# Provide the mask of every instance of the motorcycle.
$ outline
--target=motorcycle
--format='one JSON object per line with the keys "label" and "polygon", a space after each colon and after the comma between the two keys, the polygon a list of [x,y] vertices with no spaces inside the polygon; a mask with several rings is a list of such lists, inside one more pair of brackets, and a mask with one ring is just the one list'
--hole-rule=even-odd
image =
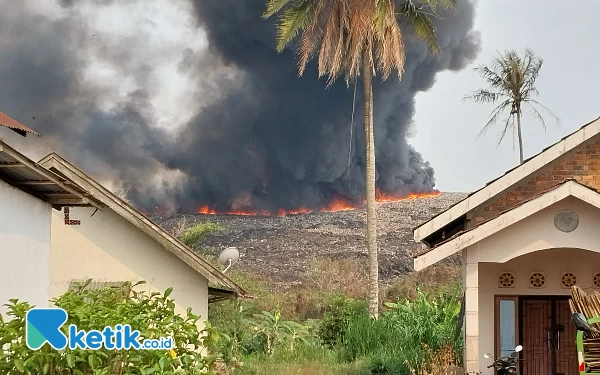
{"label": "motorcycle", "polygon": [[[513,355],[509,356],[502,356],[494,360],[494,362],[490,365],[486,368],[494,368],[497,375],[517,375],[517,358],[514,356],[524,348],[520,345],[514,349]],[[489,353],[484,354],[484,358],[489,359],[494,357]]]}

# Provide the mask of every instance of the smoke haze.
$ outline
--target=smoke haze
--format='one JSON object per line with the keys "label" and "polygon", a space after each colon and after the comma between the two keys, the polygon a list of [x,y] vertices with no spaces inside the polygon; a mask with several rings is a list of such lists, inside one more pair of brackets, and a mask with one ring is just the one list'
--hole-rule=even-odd
{"label": "smoke haze", "polygon": [[[14,140],[39,155],[54,149],[99,180],[113,182],[113,186],[132,185],[130,196],[135,205],[150,211],[156,207],[188,213],[206,204],[218,210],[253,208],[271,210],[323,206],[337,195],[359,201],[364,194],[364,133],[362,129],[362,87],[357,86],[356,107],[351,139],[351,122],[354,87],[347,88],[343,80],[325,90],[325,79],[318,80],[315,65],[310,64],[302,79],[297,77],[295,54],[290,50],[278,55],[274,50],[274,20],[261,21],[265,0],[182,0],[172,1],[100,0],[93,2],[66,0],[42,7],[45,2],[0,0],[4,10],[0,16],[0,109],[43,135],[41,139]],[[374,79],[374,99],[377,175],[377,185],[386,193],[400,195],[431,191],[435,184],[433,168],[407,142],[414,114],[416,93],[432,88],[437,72],[463,69],[479,53],[479,35],[472,30],[475,16],[472,3],[460,0],[456,15],[448,14],[436,22],[441,56],[430,56],[426,46],[407,33],[407,60],[402,82],[392,77],[385,82]]]}

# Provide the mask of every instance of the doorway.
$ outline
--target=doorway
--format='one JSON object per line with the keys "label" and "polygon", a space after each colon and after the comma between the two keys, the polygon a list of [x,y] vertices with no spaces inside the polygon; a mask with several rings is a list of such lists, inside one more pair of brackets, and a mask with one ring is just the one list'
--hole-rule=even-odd
{"label": "doorway", "polygon": [[519,336],[523,350],[520,354],[520,375],[579,375],[576,345],[576,329],[571,320],[571,313],[567,296],[528,296],[519,298]]}

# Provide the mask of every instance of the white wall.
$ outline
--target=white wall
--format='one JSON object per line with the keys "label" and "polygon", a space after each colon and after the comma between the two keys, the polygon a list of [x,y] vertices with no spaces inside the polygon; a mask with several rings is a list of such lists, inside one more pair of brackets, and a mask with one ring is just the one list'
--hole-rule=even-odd
{"label": "white wall", "polygon": [[108,208],[96,212],[93,217],[94,208],[70,208],[70,220],[81,220],[81,225],[69,226],[64,224],[64,213],[55,211],[52,221],[52,242],[50,266],[50,296],[57,297],[67,291],[71,281],[92,278],[96,281],[134,281],[145,280],[146,284],[139,287],[143,290],[164,292],[169,286],[175,288],[171,297],[175,299],[177,311],[185,315],[186,307],[192,307],[192,311],[204,320],[208,320],[208,280],[129,222]]}
{"label": "white wall", "polygon": [[[0,305],[6,304],[10,298],[17,298],[35,305],[44,307],[48,306],[49,292],[49,267],[51,224],[51,206],[44,202],[22,191],[15,188],[0,180]],[[0,306],[0,313],[4,314],[6,310],[5,306]]]}
{"label": "white wall", "polygon": [[[570,290],[562,287],[561,278],[564,272],[576,273],[579,285],[589,293],[594,292],[593,275],[600,272],[600,210],[575,198],[567,198],[490,237],[468,248],[463,257],[478,259],[478,333],[480,368],[484,375],[493,374],[493,372],[484,368],[489,363],[482,357],[484,352],[494,353],[494,303],[496,295],[510,296],[525,295],[570,295]],[[570,233],[559,232],[554,226],[554,216],[559,209],[569,208],[577,212],[580,221],[577,229]],[[546,279],[545,288],[535,289],[529,288],[529,277],[531,272],[544,272]],[[514,288],[500,288],[497,283],[501,272],[512,272],[515,277]]]}

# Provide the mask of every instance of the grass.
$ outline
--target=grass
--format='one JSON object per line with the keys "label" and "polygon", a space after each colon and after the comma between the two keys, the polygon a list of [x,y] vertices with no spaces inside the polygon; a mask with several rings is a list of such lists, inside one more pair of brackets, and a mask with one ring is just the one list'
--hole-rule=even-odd
{"label": "grass", "polygon": [[[461,337],[455,337],[456,318],[460,309],[458,293],[429,295],[417,290],[417,298],[413,300],[408,299],[394,303],[388,303],[389,310],[383,312],[378,320],[374,320],[369,317],[358,316],[348,325],[342,347],[342,352],[344,359],[351,362],[359,358],[369,358],[373,361],[372,370],[383,371],[387,373],[408,373],[412,370],[417,372],[425,371],[429,374],[432,370],[431,366],[434,361],[444,350],[454,353],[461,353]],[[452,362],[460,361],[460,358],[448,358]]]}
{"label": "grass", "polygon": [[319,345],[307,345],[299,347],[295,352],[281,352],[273,357],[257,356],[250,356],[245,358],[244,366],[236,370],[234,374],[249,375],[271,375],[275,374],[306,375],[365,375],[369,373],[363,361],[357,361],[350,363],[340,361],[336,352],[332,350],[325,350]]}
{"label": "grass", "polygon": [[181,241],[189,247],[193,247],[204,238],[205,235],[212,232],[221,231],[224,229],[221,225],[211,222],[205,222],[203,223],[196,224],[191,227],[185,230],[181,236]]}

